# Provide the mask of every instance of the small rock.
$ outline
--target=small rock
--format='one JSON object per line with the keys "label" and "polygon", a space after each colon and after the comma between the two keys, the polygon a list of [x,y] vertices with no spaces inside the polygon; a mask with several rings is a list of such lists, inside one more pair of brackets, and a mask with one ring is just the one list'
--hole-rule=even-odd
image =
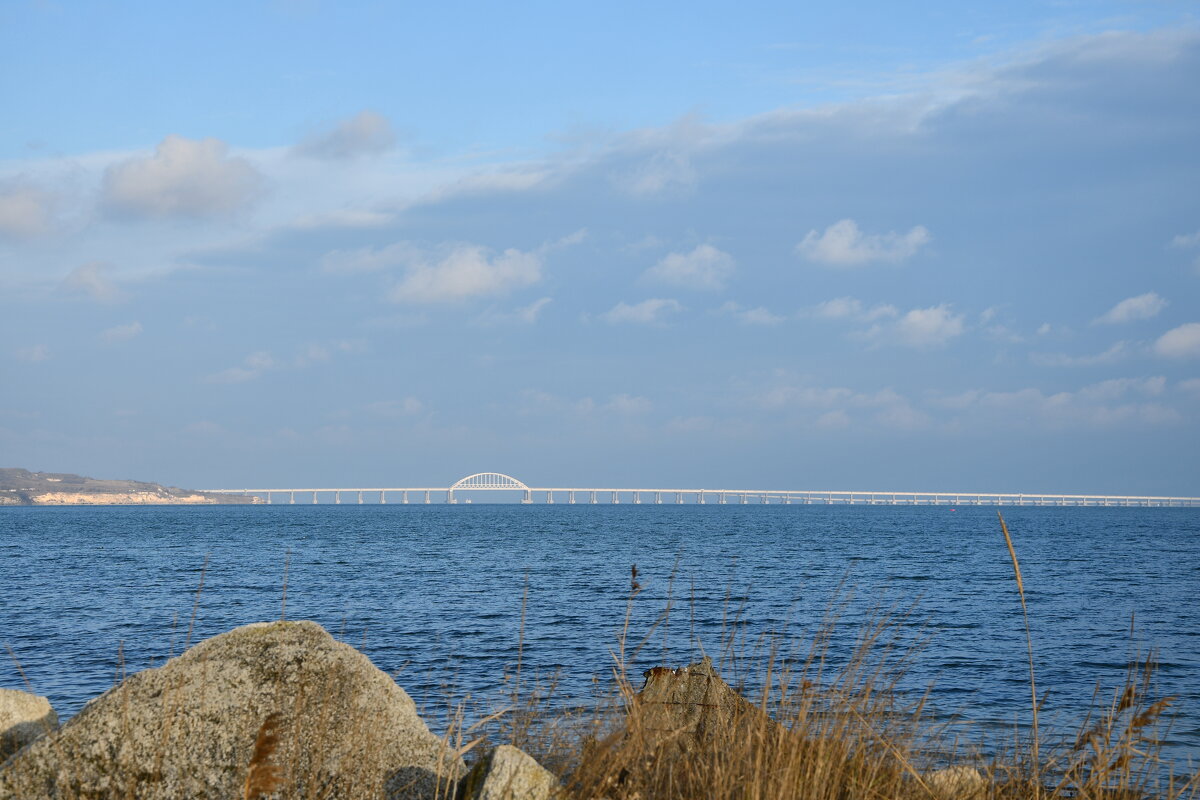
{"label": "small rock", "polygon": [[243,626],[203,642],[159,668],[140,672],[93,701],[63,727],[23,749],[0,770],[0,798],[138,798],[142,800],[243,797],[252,757],[257,756],[256,775],[277,787],[262,796],[362,798],[431,798],[445,795],[465,771],[461,758],[428,730],[409,695],[362,653],[336,640],[315,622],[275,622]]}
{"label": "small rock", "polygon": [[557,795],[562,787],[556,777],[544,768],[533,758],[518,748],[508,745],[501,745],[476,765],[461,782],[457,797],[461,800],[547,800]]}
{"label": "small rock", "polygon": [[46,698],[21,691],[0,688],[0,764],[18,750],[40,737],[57,729],[58,725],[57,715]]}
{"label": "small rock", "polygon": [[654,742],[676,739],[683,745],[705,741],[721,736],[743,737],[779,727],[762,710],[745,699],[715,672],[710,657],[704,657],[701,661],[678,669],[656,667],[644,672],[646,682],[637,696],[642,730]]}
{"label": "small rock", "polygon": [[925,780],[934,793],[945,800],[969,800],[983,795],[988,783],[986,778],[975,768],[963,765],[940,769],[927,774]]}

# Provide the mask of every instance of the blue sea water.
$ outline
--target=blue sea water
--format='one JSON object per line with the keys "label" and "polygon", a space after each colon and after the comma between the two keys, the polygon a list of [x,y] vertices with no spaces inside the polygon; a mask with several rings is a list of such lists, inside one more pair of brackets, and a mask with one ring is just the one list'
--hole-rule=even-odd
{"label": "blue sea water", "polygon": [[[633,671],[690,660],[699,646],[719,656],[732,619],[740,620],[747,649],[763,634],[786,629],[801,643],[821,626],[832,604],[841,611],[829,658],[845,658],[873,610],[915,606],[900,631],[925,641],[904,682],[921,691],[932,683],[931,704],[1000,731],[1028,720],[1029,698],[1025,636],[1012,568],[994,509],[967,507],[480,505],[0,508],[0,647],[12,648],[0,661],[0,686],[33,689],[48,696],[65,719],[127,672],[155,665],[194,642],[244,623],[280,618],[287,570],[286,616],[311,619],[363,650],[426,707],[444,706],[445,697],[485,697],[502,689],[502,677],[514,669],[521,639],[524,675],[560,673],[562,693],[584,695],[609,673],[630,595],[630,566],[636,563],[641,590],[633,604],[630,641],[641,638],[673,596],[673,612],[632,661]],[[1191,509],[1019,507],[1004,510],[1021,563],[1032,626],[1039,689],[1047,693],[1043,716],[1063,728],[1079,722],[1098,684],[1106,693],[1122,683],[1136,654],[1155,650],[1160,662],[1153,692],[1177,697],[1166,752],[1181,766],[1200,759],[1200,513]]]}

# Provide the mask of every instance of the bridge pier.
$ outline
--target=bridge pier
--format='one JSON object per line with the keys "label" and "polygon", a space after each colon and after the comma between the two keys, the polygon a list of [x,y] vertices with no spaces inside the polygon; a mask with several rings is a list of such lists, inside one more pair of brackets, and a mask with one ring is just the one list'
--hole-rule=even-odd
{"label": "bridge pier", "polygon": [[424,504],[430,504],[431,502],[430,491],[426,490],[424,493]]}
{"label": "bridge pier", "polygon": [[289,500],[289,504],[295,504],[295,493],[293,490],[290,494]]}
{"label": "bridge pier", "polygon": [[590,493],[590,504],[597,504],[597,493],[593,489]]}
{"label": "bridge pier", "polygon": [[697,504],[705,504],[705,499],[703,491],[697,491]]}
{"label": "bridge pier", "polygon": [[357,503],[361,505],[362,503],[363,505],[363,494],[361,490],[357,492]]}
{"label": "bridge pier", "polygon": [[546,491],[546,504],[554,504],[554,495],[552,491]]}
{"label": "bridge pier", "polygon": [[678,490],[675,494],[676,501],[675,499],[676,504],[681,504],[684,502],[683,497],[683,492]]}
{"label": "bridge pier", "polygon": [[568,504],[576,504],[575,494],[574,490],[568,493]]}
{"label": "bridge pier", "polygon": [[654,503],[661,505],[662,503],[662,493],[657,490],[654,494]]}
{"label": "bridge pier", "polygon": [[632,493],[633,497],[632,502],[635,504],[641,504],[641,494],[639,491],[635,491]]}
{"label": "bridge pier", "polygon": [[611,504],[619,504],[620,502],[619,495],[617,491],[612,491],[611,496]]}
{"label": "bridge pier", "polygon": [[386,492],[380,489],[380,505],[387,504],[386,497]]}

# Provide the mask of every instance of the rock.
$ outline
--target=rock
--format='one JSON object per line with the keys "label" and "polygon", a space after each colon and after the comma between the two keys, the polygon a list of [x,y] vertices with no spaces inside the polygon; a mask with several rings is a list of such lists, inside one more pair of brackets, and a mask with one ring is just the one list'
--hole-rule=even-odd
{"label": "rock", "polygon": [[280,622],[246,625],[201,643],[161,667],[138,673],[93,701],[58,731],[27,746],[0,771],[0,798],[82,797],[163,800],[170,798],[242,798],[252,756],[258,756],[255,776],[267,789],[253,797],[428,798],[446,794],[465,770],[461,758],[428,730],[406,692],[353,647],[337,642],[314,622]]}
{"label": "rock", "polygon": [[777,729],[778,725],[726,683],[716,672],[709,657],[704,657],[701,661],[678,669],[656,667],[644,672],[646,683],[637,695],[639,720],[642,731],[652,743],[675,739],[685,746],[727,736],[743,737]]}
{"label": "rock", "polygon": [[502,745],[474,766],[460,784],[457,796],[458,800],[547,800],[558,795],[562,786],[555,776],[540,765],[536,760],[519,749],[509,745]]}
{"label": "rock", "polygon": [[15,752],[36,739],[58,728],[57,715],[46,698],[21,691],[0,688],[0,764]]}
{"label": "rock", "polygon": [[937,796],[949,800],[969,800],[983,795],[988,785],[987,779],[975,768],[963,765],[957,765],[928,773],[925,777],[925,781]]}

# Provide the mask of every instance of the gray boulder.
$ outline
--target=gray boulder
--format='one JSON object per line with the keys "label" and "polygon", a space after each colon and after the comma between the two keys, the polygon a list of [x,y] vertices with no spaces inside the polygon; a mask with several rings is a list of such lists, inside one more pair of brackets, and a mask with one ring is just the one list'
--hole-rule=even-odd
{"label": "gray boulder", "polygon": [[338,642],[314,622],[275,622],[244,626],[200,643],[162,667],[138,673],[96,699],[59,730],[26,747],[0,771],[0,798],[86,797],[151,799],[244,797],[430,798],[446,795],[465,771],[461,758],[428,730],[406,692],[354,648]]}
{"label": "gray boulder", "polygon": [[21,748],[58,727],[57,715],[46,698],[21,691],[0,688],[0,764]]}
{"label": "gray boulder", "polygon": [[560,793],[561,786],[557,778],[539,764],[536,760],[519,749],[509,745],[502,745],[476,764],[463,780],[457,795],[458,800],[549,800]]}

